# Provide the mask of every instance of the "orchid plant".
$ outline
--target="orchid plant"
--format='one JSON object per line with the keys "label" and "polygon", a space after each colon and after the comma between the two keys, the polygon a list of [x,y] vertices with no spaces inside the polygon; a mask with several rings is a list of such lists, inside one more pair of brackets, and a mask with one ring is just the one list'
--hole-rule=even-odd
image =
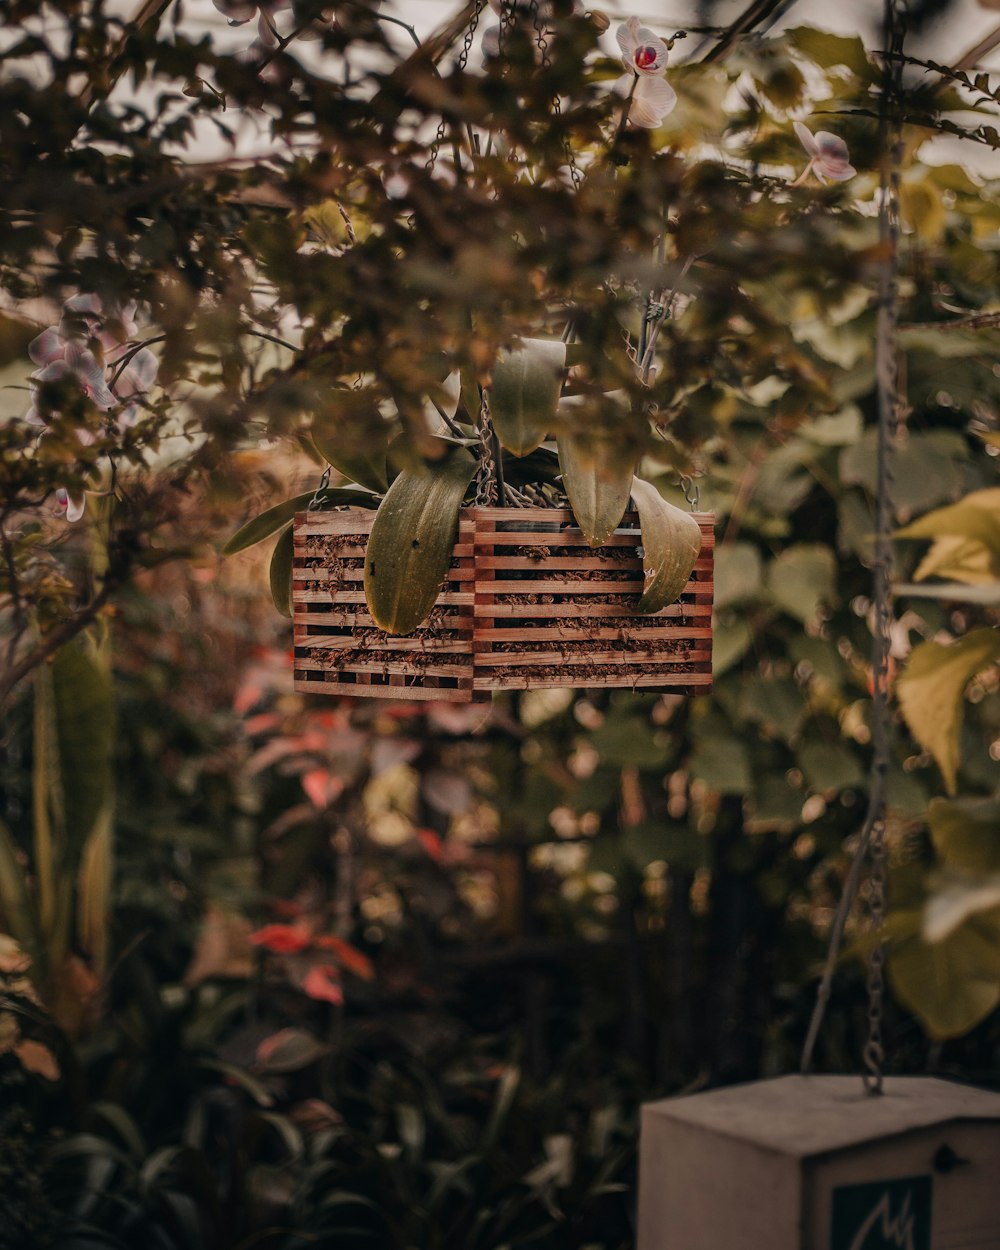
{"label": "orchid plant", "polygon": [[[572,324],[561,340],[517,335],[499,348],[487,372],[455,372],[429,392],[422,452],[414,463],[411,442],[399,429],[382,423],[374,439],[369,425],[362,452],[341,436],[350,423],[350,396],[334,402],[331,419],[313,423],[315,449],[347,482],[277,506],[239,529],[224,549],[233,553],[278,532],[270,576],[277,607],[291,615],[292,516],[303,505],[364,505],[380,509],[369,539],[365,576],[365,593],[374,623],[391,634],[409,634],[430,615],[450,561],[461,508],[484,498],[483,475],[497,478],[486,490],[497,503],[523,507],[568,504],[592,547],[601,547],[620,524],[631,502],[638,510],[643,537],[645,588],[635,607],[638,613],[655,613],[681,596],[702,547],[699,527],[693,516],[663,499],[654,486],[636,476],[641,452],[612,438],[588,436],[586,419],[597,409],[612,417],[617,406],[628,405],[627,394],[588,387],[583,355],[570,344]],[[667,42],[633,16],[618,27],[615,35],[625,72],[611,85],[612,95],[625,99],[617,128],[655,129],[676,105],[678,96],[665,77],[671,46],[683,31]],[[543,55],[547,57],[549,13],[535,5],[489,3],[502,22],[484,32],[483,45],[488,57],[501,55],[505,31],[522,23]],[[843,141],[824,131],[815,137],[798,121],[794,128],[812,158],[796,186],[812,171],[820,181],[842,181],[854,174]],[[654,375],[653,350],[665,309],[649,294],[646,310],[660,309],[644,326],[639,349],[629,349],[640,385],[648,387]]]}

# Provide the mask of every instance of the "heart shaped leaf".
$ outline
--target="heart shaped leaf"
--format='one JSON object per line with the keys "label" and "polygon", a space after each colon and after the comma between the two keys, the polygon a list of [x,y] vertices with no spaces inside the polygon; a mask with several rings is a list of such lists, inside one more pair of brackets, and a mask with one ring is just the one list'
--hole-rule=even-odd
{"label": "heart shaped leaf", "polygon": [[493,368],[490,395],[490,409],[495,430],[502,446],[516,455],[525,456],[539,446],[553,426],[559,400],[566,357],[566,344],[558,341],[523,338],[513,350],[501,350]]}
{"label": "heart shaped leaf", "polygon": [[452,447],[443,459],[420,469],[403,469],[393,482],[377,512],[369,539],[365,564],[364,586],[369,609],[378,627],[392,634],[409,634],[431,613],[449,565],[457,531],[459,511],[476,466],[476,459],[462,447]]}
{"label": "heart shaped leaf", "polygon": [[645,589],[636,610],[641,613],[653,613],[676,601],[687,584],[699,555],[702,542],[701,528],[693,516],[663,499],[652,484],[636,477],[632,481],[631,494],[639,513],[642,537]]}

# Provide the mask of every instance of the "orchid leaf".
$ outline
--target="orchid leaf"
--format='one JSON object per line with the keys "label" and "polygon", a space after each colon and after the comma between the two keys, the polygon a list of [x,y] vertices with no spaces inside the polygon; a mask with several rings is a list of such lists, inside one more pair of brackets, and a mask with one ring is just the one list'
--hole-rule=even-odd
{"label": "orchid leaf", "polygon": [[318,452],[342,475],[376,492],[384,492],[387,486],[386,452],[394,424],[383,417],[370,393],[340,389],[333,391],[327,407],[313,417],[312,440]]}
{"label": "orchid leaf", "polygon": [[502,446],[516,455],[525,456],[539,446],[552,429],[559,401],[566,358],[566,346],[564,342],[536,339],[522,339],[516,348],[501,351],[493,367],[490,394],[490,410],[497,436]]}
{"label": "orchid leaf", "polygon": [[409,634],[418,627],[432,611],[450,562],[457,531],[459,511],[476,467],[476,458],[463,448],[453,446],[442,460],[418,469],[404,469],[394,480],[377,512],[368,542],[364,582],[367,602],[376,626],[392,634]]}
{"label": "orchid leaf", "polygon": [[276,610],[282,615],[290,618],[292,614],[293,527],[290,522],[280,534],[272,554],[269,569],[270,590]]}
{"label": "orchid leaf", "polygon": [[579,436],[564,434],[559,437],[559,456],[564,488],[577,521],[592,547],[598,547],[612,534],[620,522],[628,505],[632,485],[636,459],[633,452],[611,436]]}
{"label": "orchid leaf", "polygon": [[639,514],[643,546],[644,591],[636,610],[640,613],[654,613],[677,600],[688,583],[701,549],[702,536],[700,527],[692,515],[663,499],[652,484],[636,477],[632,481],[631,494]]}
{"label": "orchid leaf", "polygon": [[[291,521],[296,513],[306,509],[315,496],[315,492],[310,491],[281,502],[245,523],[224,545],[221,550],[222,554],[228,556],[248,548],[270,537]],[[343,487],[327,487],[319,492],[318,501],[320,505],[333,506],[345,505],[375,507],[378,503],[378,496],[364,486],[350,485]]]}

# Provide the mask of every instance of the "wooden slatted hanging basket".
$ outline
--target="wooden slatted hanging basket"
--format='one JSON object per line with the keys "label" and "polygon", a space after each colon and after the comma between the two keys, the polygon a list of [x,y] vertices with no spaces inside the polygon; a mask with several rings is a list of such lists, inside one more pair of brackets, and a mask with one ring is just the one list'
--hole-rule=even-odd
{"label": "wooden slatted hanging basket", "polygon": [[366,544],[376,514],[367,508],[301,512],[295,518],[293,536],[294,681],[296,691],[420,700],[487,701],[494,690],[527,690],[554,687],[622,688],[694,695],[711,690],[714,515],[695,514],[703,538],[694,570],[679,599],[655,613],[639,615],[635,610],[643,589],[642,541],[636,512],[628,511],[613,534],[598,548],[591,548],[568,508],[475,507],[461,509],[453,557],[432,614],[408,636],[393,636],[377,628],[369,612],[363,587]]}

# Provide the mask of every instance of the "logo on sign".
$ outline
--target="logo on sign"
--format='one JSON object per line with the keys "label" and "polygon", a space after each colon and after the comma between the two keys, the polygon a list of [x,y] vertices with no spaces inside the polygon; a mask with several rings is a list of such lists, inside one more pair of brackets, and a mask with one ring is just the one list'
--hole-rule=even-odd
{"label": "logo on sign", "polygon": [[930,1175],[840,1187],[833,1191],[831,1250],[930,1250],[932,1181]]}

